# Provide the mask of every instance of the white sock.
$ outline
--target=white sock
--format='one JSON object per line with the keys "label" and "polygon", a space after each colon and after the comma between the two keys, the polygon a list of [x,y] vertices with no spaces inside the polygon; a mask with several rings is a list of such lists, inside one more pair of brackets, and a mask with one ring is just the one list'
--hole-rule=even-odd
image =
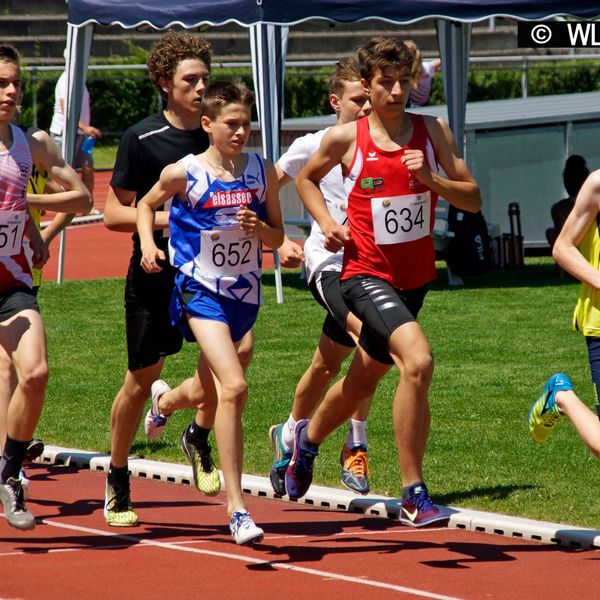
{"label": "white sock", "polygon": [[288,452],[292,451],[293,447],[294,439],[294,435],[297,422],[292,418],[291,413],[287,421],[284,425],[282,431],[282,441],[283,445]]}
{"label": "white sock", "polygon": [[361,445],[367,447],[367,440],[366,431],[367,421],[356,420],[351,418],[348,422],[349,426],[346,442],[346,446],[351,449]]}

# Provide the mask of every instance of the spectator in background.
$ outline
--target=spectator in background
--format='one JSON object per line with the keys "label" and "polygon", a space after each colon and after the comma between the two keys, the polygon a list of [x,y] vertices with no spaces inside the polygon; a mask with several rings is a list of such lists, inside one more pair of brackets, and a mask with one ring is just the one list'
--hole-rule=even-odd
{"label": "spectator in background", "polygon": [[[94,166],[92,153],[82,151],[82,145],[85,138],[89,135],[96,140],[102,136],[102,131],[91,125],[90,97],[87,85],[84,90],[81,110],[78,125],[78,132],[75,144],[72,167],[81,172],[83,182],[93,199],[94,193]],[[55,97],[54,112],[50,127],[50,132],[52,139],[62,153],[65,128],[65,112],[68,80],[66,70],[60,76],[55,87]],[[93,209],[91,214],[100,214],[97,210]],[[66,61],[66,48],[64,54]]]}
{"label": "spectator in background", "polygon": [[546,238],[552,250],[556,240],[561,231],[566,220],[574,206],[576,197],[581,187],[589,174],[585,159],[579,155],[570,155],[567,160],[563,172],[563,180],[568,196],[553,204],[551,208],[551,214],[554,226],[546,229]]}
{"label": "spectator in background", "polygon": [[429,102],[433,77],[441,67],[441,60],[437,59],[423,62],[422,54],[416,44],[413,40],[405,40],[405,45],[412,51],[415,56],[411,74],[412,84],[409,100],[409,107],[426,106]]}

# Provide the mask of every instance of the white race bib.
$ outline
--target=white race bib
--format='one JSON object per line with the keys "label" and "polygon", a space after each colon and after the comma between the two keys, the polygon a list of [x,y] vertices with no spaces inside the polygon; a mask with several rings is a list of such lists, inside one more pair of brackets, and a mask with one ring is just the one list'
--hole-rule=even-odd
{"label": "white race bib", "polygon": [[430,191],[422,193],[391,197],[371,198],[375,242],[380,245],[403,243],[418,240],[430,234],[430,218],[431,200]]}
{"label": "white race bib", "polygon": [[206,230],[201,232],[201,248],[198,263],[203,274],[213,276],[235,276],[255,271],[260,270],[258,247],[259,240],[256,235],[248,234],[240,229],[232,229]]}
{"label": "white race bib", "polygon": [[22,211],[17,212],[0,210],[0,256],[14,256],[19,254],[21,250],[26,220],[26,213]]}

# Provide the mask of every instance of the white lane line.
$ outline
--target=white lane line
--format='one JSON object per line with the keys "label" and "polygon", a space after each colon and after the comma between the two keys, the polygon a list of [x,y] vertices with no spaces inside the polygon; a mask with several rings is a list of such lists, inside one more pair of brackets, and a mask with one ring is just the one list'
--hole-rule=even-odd
{"label": "white lane line", "polygon": [[279,569],[314,575],[321,578],[325,578],[390,590],[436,600],[461,600],[456,597],[438,594],[423,590],[372,580],[353,577],[331,572],[297,566],[284,563],[268,561],[243,555],[178,545],[173,543],[161,542],[155,540],[141,539],[134,536],[119,534],[101,530],[40,519],[40,522],[49,526],[92,534],[115,539],[125,540],[139,545],[155,547],[189,553],[206,555],[260,565],[266,565]]}

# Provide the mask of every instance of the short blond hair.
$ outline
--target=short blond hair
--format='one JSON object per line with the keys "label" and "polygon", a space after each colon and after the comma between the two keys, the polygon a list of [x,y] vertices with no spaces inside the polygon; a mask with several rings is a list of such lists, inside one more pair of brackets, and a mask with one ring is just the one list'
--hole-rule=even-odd
{"label": "short blond hair", "polygon": [[342,96],[347,82],[361,81],[361,77],[357,57],[355,56],[349,56],[341,59],[337,62],[329,79],[329,94],[335,94],[340,97]]}

